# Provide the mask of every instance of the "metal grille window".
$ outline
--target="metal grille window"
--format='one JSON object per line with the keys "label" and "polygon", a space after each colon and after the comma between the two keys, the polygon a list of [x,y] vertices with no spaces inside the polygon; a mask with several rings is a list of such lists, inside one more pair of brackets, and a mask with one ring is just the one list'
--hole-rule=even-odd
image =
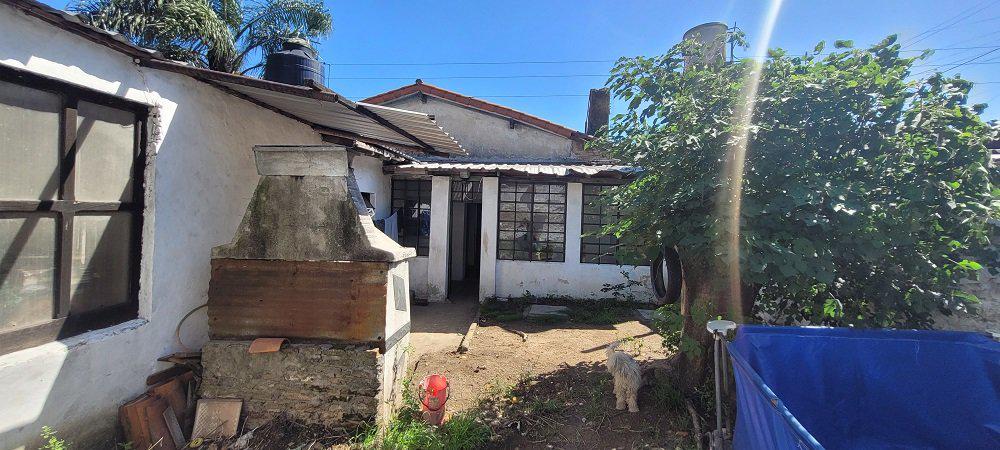
{"label": "metal grille window", "polygon": [[467,179],[455,179],[451,180],[451,200],[456,202],[477,203],[482,203],[482,183],[479,177]]}
{"label": "metal grille window", "polygon": [[0,355],[137,318],[140,240],[143,204],[144,137],[147,109],[142,105],[26,72],[0,66],[0,275]]}
{"label": "metal grille window", "polygon": [[544,261],[563,262],[565,253],[566,185],[562,183],[539,183],[502,180],[500,186],[498,233],[498,259],[510,260]]}
{"label": "metal grille window", "polygon": [[397,213],[398,221],[398,242],[402,245],[415,248],[418,256],[427,256],[429,252],[429,245],[431,210],[431,180],[392,179],[392,210]]}
{"label": "metal grille window", "polygon": [[600,233],[603,227],[618,220],[620,216],[618,209],[613,205],[602,204],[600,198],[613,187],[612,185],[584,184],[583,189],[582,233],[581,242],[581,263],[610,264],[632,264],[636,261],[625,261],[618,254],[620,244],[618,238],[612,235],[601,235]]}

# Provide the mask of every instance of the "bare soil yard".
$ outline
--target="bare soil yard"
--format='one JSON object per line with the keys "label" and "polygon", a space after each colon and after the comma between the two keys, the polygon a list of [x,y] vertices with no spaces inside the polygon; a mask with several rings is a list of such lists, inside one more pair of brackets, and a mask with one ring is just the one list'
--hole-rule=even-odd
{"label": "bare soil yard", "polygon": [[[627,347],[639,361],[665,358],[660,336],[645,325],[628,317],[612,325],[595,325],[572,323],[539,324],[518,320],[504,323],[486,322],[480,326],[468,352],[462,355],[455,352],[459,340],[451,330],[461,328],[456,317],[454,325],[433,327],[437,332],[424,333],[422,326],[427,316],[441,318],[434,309],[441,307],[441,313],[458,306],[433,305],[414,309],[413,355],[411,362],[414,386],[427,374],[441,373],[450,380],[452,394],[447,406],[449,411],[478,410],[480,416],[498,435],[491,445],[500,448],[542,449],[547,448],[686,448],[694,445],[688,434],[690,420],[670,386],[653,385],[643,388],[639,397],[640,412],[615,411],[611,377],[604,367],[605,347],[614,340],[625,339]],[[526,333],[526,341],[514,330]]]}

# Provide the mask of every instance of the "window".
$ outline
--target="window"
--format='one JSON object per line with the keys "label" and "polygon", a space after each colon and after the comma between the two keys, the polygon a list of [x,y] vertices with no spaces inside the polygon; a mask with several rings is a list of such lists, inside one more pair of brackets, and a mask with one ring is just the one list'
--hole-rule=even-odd
{"label": "window", "polygon": [[561,183],[539,183],[502,180],[500,186],[498,233],[498,258],[508,260],[545,261],[564,262],[565,239],[566,184]]}
{"label": "window", "polygon": [[16,69],[0,67],[0,186],[0,354],[10,352],[122,322],[137,317],[140,235],[142,215],[145,121],[147,112],[144,106]]}
{"label": "window", "polygon": [[451,180],[451,201],[455,202],[474,203],[482,203],[482,185],[480,177],[473,177],[468,179],[455,179]]}
{"label": "window", "polygon": [[392,179],[392,210],[397,213],[399,243],[405,246],[415,248],[418,256],[425,256],[429,254],[431,187],[431,180],[397,179]]}
{"label": "window", "polygon": [[613,187],[612,185],[584,184],[583,189],[582,231],[581,244],[581,263],[610,264],[642,264],[634,258],[630,258],[626,261],[619,255],[620,245],[618,238],[613,235],[599,235],[603,227],[619,219],[619,212],[615,206],[602,204],[600,198]]}

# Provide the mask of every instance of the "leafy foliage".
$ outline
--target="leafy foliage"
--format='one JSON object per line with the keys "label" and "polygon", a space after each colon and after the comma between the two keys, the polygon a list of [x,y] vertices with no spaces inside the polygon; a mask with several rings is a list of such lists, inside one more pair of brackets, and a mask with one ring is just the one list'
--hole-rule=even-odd
{"label": "leafy foliage", "polygon": [[[722,194],[731,181],[723,170],[738,135],[748,133],[741,206],[738,210],[741,282],[756,294],[755,311],[780,322],[883,327],[931,327],[933,311],[949,312],[973,306],[978,299],[960,290],[959,279],[976,276],[981,261],[999,260],[988,244],[996,230],[989,220],[1000,217],[1000,192],[989,178],[987,141],[997,139],[999,129],[983,122],[979,116],[984,106],[966,104],[972,81],[937,74],[912,82],[913,58],[900,57],[895,35],[867,49],[854,49],[852,41],[836,41],[837,50],[821,58],[823,42],[811,53],[795,57],[774,49],[762,65],[748,60],[683,69],[684,53],[693,51],[687,43],[680,44],[662,56],[619,59],[608,82],[615,96],[627,102],[628,110],[617,116],[594,144],[608,149],[616,157],[645,169],[636,180],[610,193],[623,218],[607,228],[628,245],[652,249],[661,244],[678,247],[686,272],[707,272],[725,263],[725,214],[737,199]],[[736,117],[748,72],[762,71],[755,112],[747,130]]]}
{"label": "leafy foliage", "polygon": [[265,55],[279,49],[284,40],[292,38],[315,40],[328,34],[332,29],[332,18],[320,0],[79,0],[69,7],[91,24],[120,34],[139,46],[158,50],[168,57],[216,70],[235,73],[250,73],[261,69]]}
{"label": "leafy foliage", "polygon": [[43,426],[42,429],[41,436],[44,441],[44,445],[39,450],[68,450],[72,447],[64,440],[59,438],[55,430],[48,426]]}

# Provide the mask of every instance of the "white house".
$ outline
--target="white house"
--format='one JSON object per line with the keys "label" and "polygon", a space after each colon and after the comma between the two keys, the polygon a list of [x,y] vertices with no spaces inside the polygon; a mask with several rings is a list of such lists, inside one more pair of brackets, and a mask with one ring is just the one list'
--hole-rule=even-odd
{"label": "white house", "polygon": [[406,162],[421,151],[441,155],[463,151],[427,114],[357,104],[321,87],[294,86],[189,67],[128,44],[120,37],[83,25],[73,16],[31,0],[0,0],[0,187],[0,448],[38,448],[41,427],[49,425],[74,443],[74,448],[112,448],[118,406],[146,390],[146,376],[166,367],[156,359],[178,351],[200,348],[208,338],[204,310],[195,311],[208,297],[211,249],[231,241],[259,179],[253,157],[253,146],[338,144],[350,148],[350,167],[359,187],[380,216],[389,213],[390,178],[382,172],[383,161]]}
{"label": "white house", "polygon": [[[635,169],[606,160],[584,147],[589,135],[528,114],[421,82],[415,83],[368,98],[364,102],[428,113],[446,130],[459,141],[468,154],[449,158],[418,156],[419,162],[386,164],[385,171],[392,175],[392,211],[396,213],[401,244],[416,247],[418,256],[411,264],[411,286],[418,297],[438,301],[477,291],[479,300],[528,296],[596,299],[612,296],[601,288],[627,281],[625,276],[640,283],[632,289],[639,300],[652,300],[648,266],[621,265],[616,256],[617,240],[612,236],[593,236],[615,213],[593,204],[605,186],[622,183]],[[589,134],[608,122],[608,91],[593,90],[587,115]]]}

